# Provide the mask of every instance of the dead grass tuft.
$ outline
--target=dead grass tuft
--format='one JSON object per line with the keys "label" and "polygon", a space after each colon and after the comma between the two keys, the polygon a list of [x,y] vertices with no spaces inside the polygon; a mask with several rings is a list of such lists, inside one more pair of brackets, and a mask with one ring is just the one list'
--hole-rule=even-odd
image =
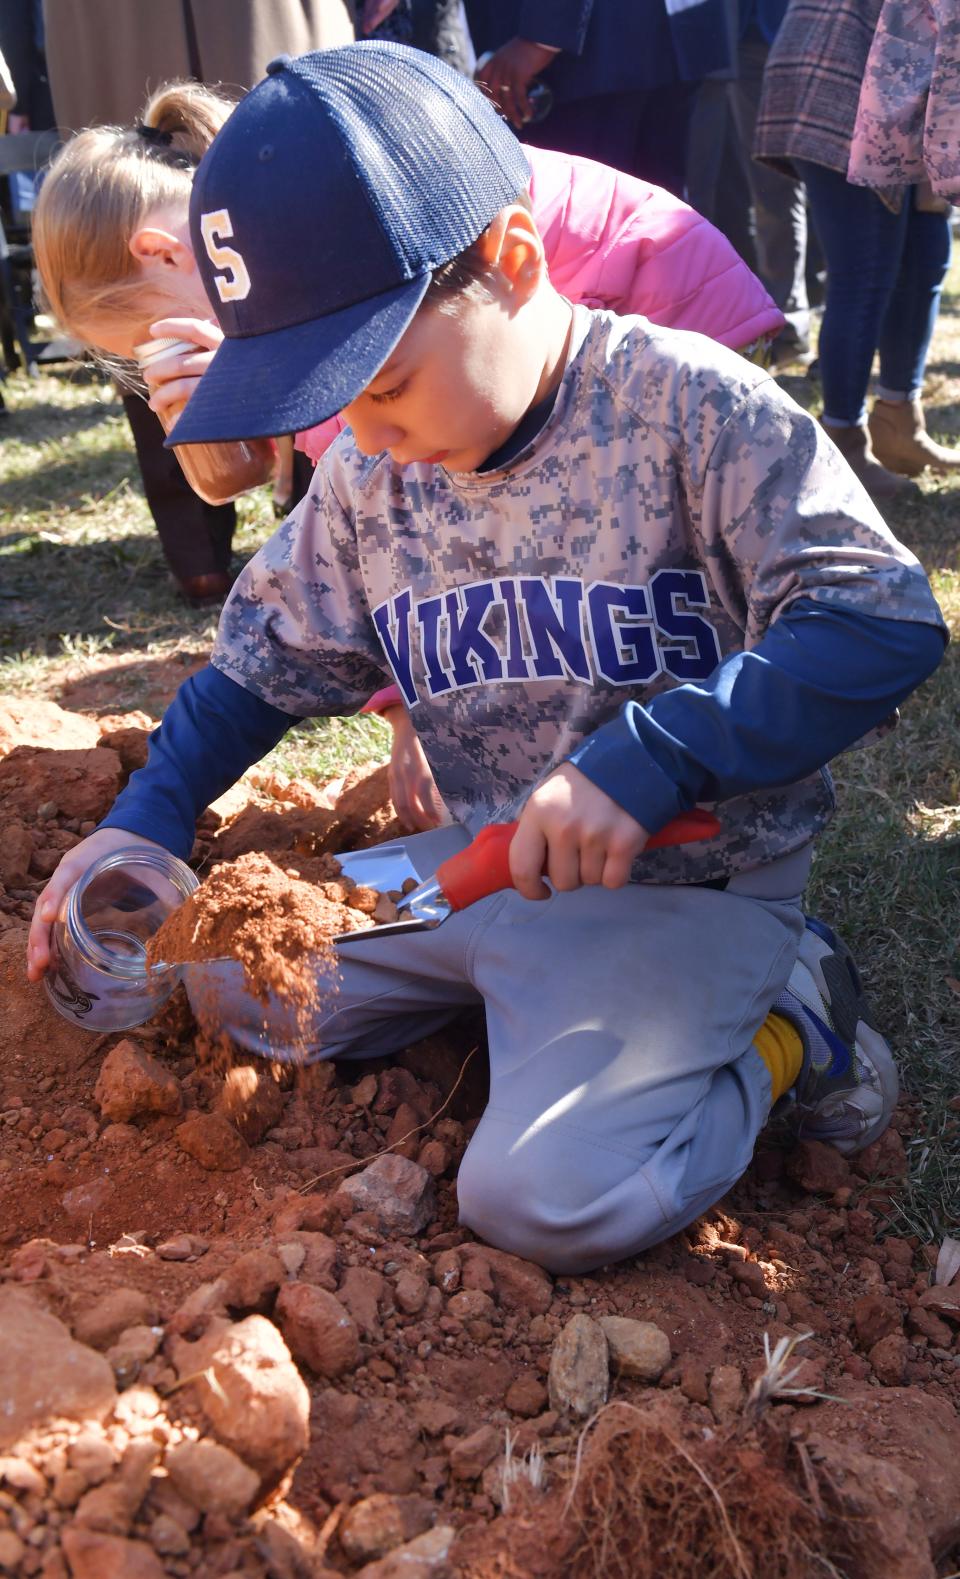
{"label": "dead grass tuft", "polygon": [[617,1402],[606,1407],[585,1430],[566,1509],[577,1530],[569,1567],[570,1579],[701,1579],[811,1579],[838,1574],[827,1554],[835,1537],[834,1520],[825,1523],[819,1499],[804,1482],[802,1465],[793,1458],[787,1435],[764,1427],[745,1436],[732,1429],[687,1436],[670,1418]]}

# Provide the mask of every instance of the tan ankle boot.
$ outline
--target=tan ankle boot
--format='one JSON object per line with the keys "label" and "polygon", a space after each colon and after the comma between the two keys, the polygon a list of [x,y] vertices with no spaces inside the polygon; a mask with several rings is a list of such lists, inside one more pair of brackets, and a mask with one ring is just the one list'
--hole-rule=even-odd
{"label": "tan ankle boot", "polygon": [[895,403],[877,399],[869,419],[869,430],[876,457],[890,470],[906,476],[915,476],[928,466],[940,472],[960,469],[960,449],[949,449],[933,441],[927,432],[922,408],[919,399]]}
{"label": "tan ankle boot", "polygon": [[920,491],[917,484],[889,470],[879,463],[872,450],[867,426],[824,426],[824,430],[833,441],[875,502],[917,496]]}

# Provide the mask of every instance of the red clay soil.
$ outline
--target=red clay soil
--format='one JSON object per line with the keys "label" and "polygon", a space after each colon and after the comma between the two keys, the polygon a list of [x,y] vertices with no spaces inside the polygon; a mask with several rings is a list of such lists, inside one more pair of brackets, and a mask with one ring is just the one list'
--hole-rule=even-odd
{"label": "red clay soil", "polygon": [[[960,1537],[960,1294],[931,1285],[937,1247],[895,1234],[888,1221],[912,1116],[903,1105],[888,1136],[851,1163],[824,1148],[768,1133],[739,1187],[690,1228],[643,1258],[562,1280],[482,1244],[457,1225],[456,1171],[485,1102],[482,1030],[471,1020],[388,1061],[294,1070],[240,1058],[215,1062],[180,993],[153,1023],[122,1036],[89,1034],[60,1018],[22,972],[27,918],[49,872],[130,769],[88,716],[45,717],[53,764],[20,705],[20,723],[0,711],[0,1462],[0,1571],[59,1579],[156,1579],[162,1575],[407,1579],[683,1579],[689,1574],[748,1579],[932,1579],[956,1570]],[[380,777],[361,818],[320,804],[312,786],[252,790],[226,823],[208,813],[193,856],[206,869],[239,821],[267,823],[279,865],[322,884],[331,872],[308,847],[292,861],[284,821],[314,816],[328,853],[393,826]],[[768,1341],[809,1333],[793,1355],[795,1394],[750,1402]],[[109,718],[128,762],[143,722]],[[610,1404],[588,1430],[579,1411],[607,1387]],[[630,1359],[624,1331],[647,1357]]]}

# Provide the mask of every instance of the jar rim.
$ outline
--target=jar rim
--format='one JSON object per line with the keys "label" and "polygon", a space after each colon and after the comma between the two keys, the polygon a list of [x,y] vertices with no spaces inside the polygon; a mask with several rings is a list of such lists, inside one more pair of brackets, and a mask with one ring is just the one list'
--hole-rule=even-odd
{"label": "jar rim", "polygon": [[[94,967],[120,977],[133,978],[142,977],[145,973],[141,962],[134,960],[125,961],[101,946],[88,928],[82,914],[81,901],[89,885],[97,877],[118,867],[143,866],[162,873],[180,893],[184,902],[199,888],[199,880],[191,869],[175,855],[161,848],[151,849],[137,845],[123,847],[97,859],[71,889],[67,905],[67,921],[79,953]],[[175,967],[159,962],[146,973],[156,979]]]}

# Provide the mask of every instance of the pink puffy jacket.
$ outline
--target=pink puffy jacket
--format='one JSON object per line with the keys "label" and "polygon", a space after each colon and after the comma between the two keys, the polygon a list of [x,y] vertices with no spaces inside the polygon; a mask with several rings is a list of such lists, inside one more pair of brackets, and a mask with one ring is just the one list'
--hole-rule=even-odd
{"label": "pink puffy jacket", "polygon": [[[543,238],[551,281],[570,300],[623,313],[639,313],[661,325],[701,332],[732,348],[744,348],[763,335],[774,334],[784,325],[783,316],[759,281],[720,232],[693,209],[663,189],[590,160],[531,147],[525,149],[532,171],[530,194],[534,215]],[[299,435],[296,444],[316,462],[346,423],[338,416]]]}

